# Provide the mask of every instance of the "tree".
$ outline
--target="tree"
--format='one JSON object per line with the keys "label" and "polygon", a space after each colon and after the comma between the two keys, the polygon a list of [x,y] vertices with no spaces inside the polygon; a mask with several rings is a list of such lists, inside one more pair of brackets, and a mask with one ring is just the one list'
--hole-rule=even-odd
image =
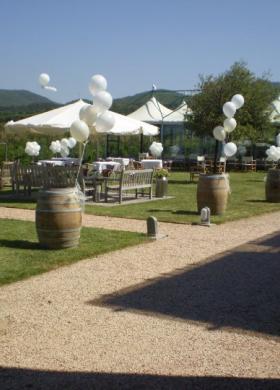
{"label": "tree", "polygon": [[273,130],[273,127],[269,120],[269,116],[272,110],[271,103],[279,95],[279,89],[269,81],[268,76],[264,75],[260,78],[256,77],[247,67],[245,63],[241,62],[236,62],[229,70],[222,74],[215,77],[213,75],[207,76],[200,76],[200,80],[198,88],[202,91],[192,97],[190,104],[193,114],[189,121],[192,130],[198,135],[211,135],[215,126],[222,125],[225,118],[222,111],[223,104],[231,99],[232,96],[238,93],[244,96],[245,100],[244,106],[236,112],[237,128],[228,136],[233,140],[251,139],[253,141],[264,141]]}

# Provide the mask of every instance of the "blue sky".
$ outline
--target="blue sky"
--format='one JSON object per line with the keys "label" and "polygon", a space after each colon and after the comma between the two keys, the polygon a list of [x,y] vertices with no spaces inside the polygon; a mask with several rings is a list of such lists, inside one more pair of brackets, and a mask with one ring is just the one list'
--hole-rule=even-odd
{"label": "blue sky", "polygon": [[[138,0],[105,0],[101,1],[91,0],[0,0],[1,11],[0,38],[1,57],[0,62],[0,88],[9,89],[25,89],[38,93],[58,102],[65,102],[81,97],[89,97],[88,84],[91,76],[98,73],[104,75],[108,81],[108,90],[115,98],[130,95],[150,89],[153,83],[159,88],[176,89],[190,89],[196,86],[199,74],[218,74],[225,71],[236,61],[242,60],[247,62],[249,68],[259,76],[268,71],[273,81],[280,81],[279,27],[280,7],[280,0],[234,0],[230,1],[220,0]],[[37,81],[38,77],[43,71],[51,76],[51,84],[59,88],[57,93],[42,90]]]}

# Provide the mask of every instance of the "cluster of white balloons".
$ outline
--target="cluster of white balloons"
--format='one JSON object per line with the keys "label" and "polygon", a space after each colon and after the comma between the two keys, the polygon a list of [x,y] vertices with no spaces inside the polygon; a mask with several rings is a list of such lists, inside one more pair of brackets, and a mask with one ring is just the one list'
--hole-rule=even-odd
{"label": "cluster of white balloons", "polygon": [[41,87],[47,90],[53,91],[56,92],[58,88],[51,86],[48,85],[50,81],[50,76],[46,73],[41,73],[38,80]]}
{"label": "cluster of white balloons", "polygon": [[157,142],[153,142],[150,146],[149,149],[151,153],[154,157],[160,157],[162,153],[163,149],[162,143]]}
{"label": "cluster of white balloons", "polygon": [[79,119],[74,121],[71,126],[70,131],[71,135],[79,142],[85,142],[88,138],[90,133],[97,132],[107,132],[111,130],[115,123],[115,116],[109,111],[108,111],[112,104],[113,99],[110,93],[106,91],[107,87],[107,81],[103,75],[95,75],[91,77],[89,89],[93,97],[93,104],[87,104],[80,109]]}
{"label": "cluster of white balloons", "polygon": [[34,157],[34,156],[38,156],[40,152],[41,146],[35,141],[31,142],[29,140],[26,144],[25,151],[28,155]]}
{"label": "cluster of white balloons", "polygon": [[53,141],[52,141],[50,146],[49,148],[54,154],[59,153],[60,153],[62,157],[67,157],[70,153],[70,149],[74,148],[76,145],[76,139],[72,137],[68,138],[63,138],[60,142],[59,140]]}
{"label": "cluster of white balloons", "polygon": [[[219,141],[223,142],[226,139],[227,133],[231,133],[236,127],[237,123],[234,117],[237,109],[241,108],[244,104],[244,98],[241,94],[237,94],[232,97],[231,101],[227,102],[223,105],[223,112],[226,117],[223,123],[223,126],[216,126],[213,131],[214,138]],[[225,156],[230,157],[234,155],[237,151],[237,147],[235,143],[229,142],[224,145],[223,152]]]}
{"label": "cluster of white balloons", "polygon": [[267,160],[277,162],[279,159],[280,161],[280,146],[276,146],[272,145],[269,149],[266,150],[267,158]]}

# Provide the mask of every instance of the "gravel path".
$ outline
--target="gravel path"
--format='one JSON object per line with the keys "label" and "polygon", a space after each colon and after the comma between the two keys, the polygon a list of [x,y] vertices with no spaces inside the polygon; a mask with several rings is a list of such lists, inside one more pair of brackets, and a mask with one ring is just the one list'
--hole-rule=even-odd
{"label": "gravel path", "polygon": [[[235,380],[234,385],[243,388],[277,388],[280,384],[278,380],[268,382],[268,378],[280,378],[279,307],[280,212],[215,226],[208,227],[160,223],[160,234],[169,234],[166,238],[83,261],[0,289],[0,366],[4,366],[1,388],[21,388],[37,381],[46,383],[60,384],[57,388],[87,388],[88,382],[102,384],[100,388],[146,388],[147,381],[155,388],[188,388],[204,388],[205,382],[200,380],[207,378],[206,388],[212,388],[219,378],[227,378],[223,388],[230,388],[230,378]],[[146,231],[145,221],[130,220],[84,215],[83,225],[135,231]],[[0,218],[26,219],[34,220],[34,211],[0,208]],[[235,378],[255,378],[256,382],[240,382]],[[65,373],[59,378],[45,370]],[[17,387],[17,377],[22,379],[21,387]],[[79,372],[79,376],[69,377],[71,372]],[[74,381],[78,379],[85,384],[81,387]],[[265,382],[257,382],[258,378],[266,378]],[[174,383],[168,381],[178,376]]]}

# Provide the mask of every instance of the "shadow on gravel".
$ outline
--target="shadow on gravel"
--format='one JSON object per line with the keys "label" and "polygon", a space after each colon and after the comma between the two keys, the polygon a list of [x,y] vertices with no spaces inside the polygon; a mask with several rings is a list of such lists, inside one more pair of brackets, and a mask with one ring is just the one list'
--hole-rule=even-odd
{"label": "shadow on gravel", "polygon": [[0,384],[1,390],[23,390],[27,389],[44,390],[48,389],[55,390],[60,390],[64,389],[71,390],[112,390],[116,389],[123,390],[131,389],[138,390],[152,389],[169,390],[204,390],[218,390],[222,389],[233,390],[244,389],[248,390],[279,389],[280,384],[280,380],[276,379],[237,378],[233,377],[214,377],[206,376],[202,377],[190,376],[174,376],[135,374],[82,372],[74,372],[33,370],[16,368],[2,368],[0,371]]}
{"label": "shadow on gravel", "polygon": [[[158,315],[170,316],[177,320],[183,320],[207,323],[209,331],[224,327],[231,329],[260,333],[272,336],[280,336],[280,233],[266,236],[256,241],[237,247],[230,251],[222,253],[203,262],[191,265],[173,272],[117,292],[111,295],[103,296],[99,299],[87,303],[94,305],[112,307],[118,310],[136,311],[146,315]],[[246,234],[244,231],[239,234]]]}

